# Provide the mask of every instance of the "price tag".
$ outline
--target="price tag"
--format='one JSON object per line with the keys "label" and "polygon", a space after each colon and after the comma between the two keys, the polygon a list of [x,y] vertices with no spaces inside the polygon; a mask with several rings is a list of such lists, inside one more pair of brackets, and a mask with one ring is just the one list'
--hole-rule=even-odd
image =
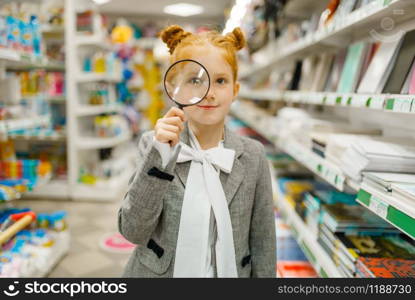
{"label": "price tag", "polygon": [[373,95],[368,102],[368,107],[372,108],[373,109],[382,109],[384,108],[385,100],[386,96],[384,95]]}
{"label": "price tag", "polygon": [[378,215],[385,219],[387,218],[388,209],[388,205],[378,198],[372,195],[370,199],[369,208]]}
{"label": "price tag", "polygon": [[326,105],[335,105],[337,96],[336,94],[327,94]]}
{"label": "price tag", "polygon": [[[403,112],[410,112],[411,109],[412,99],[396,99],[395,104],[394,111]],[[395,108],[396,106],[396,110]]]}
{"label": "price tag", "polygon": [[356,97],[354,97],[353,102],[353,106],[356,107],[364,107],[366,106],[366,102],[369,97],[366,95],[356,95]]}

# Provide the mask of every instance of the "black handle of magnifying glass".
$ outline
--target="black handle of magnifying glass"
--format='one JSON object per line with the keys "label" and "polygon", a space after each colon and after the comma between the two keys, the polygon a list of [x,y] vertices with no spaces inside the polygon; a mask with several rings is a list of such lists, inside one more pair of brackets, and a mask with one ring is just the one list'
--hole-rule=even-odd
{"label": "black handle of magnifying glass", "polygon": [[[179,109],[181,109],[183,112],[183,109],[185,105],[184,105],[177,103],[176,103]],[[172,147],[172,142],[170,139],[169,143]]]}

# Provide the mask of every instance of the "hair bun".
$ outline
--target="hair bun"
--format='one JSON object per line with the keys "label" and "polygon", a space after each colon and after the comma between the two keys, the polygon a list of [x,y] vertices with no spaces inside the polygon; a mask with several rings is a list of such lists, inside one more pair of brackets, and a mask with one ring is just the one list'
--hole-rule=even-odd
{"label": "hair bun", "polygon": [[186,32],[183,28],[178,25],[171,25],[166,28],[160,32],[160,36],[163,41],[167,46],[169,49],[170,54],[172,54],[177,45],[185,38],[191,34],[190,32]]}
{"label": "hair bun", "polygon": [[240,50],[245,47],[246,43],[245,35],[244,34],[240,28],[241,27],[236,27],[238,28],[233,29],[233,31],[227,34],[226,33],[226,38],[233,44],[236,49],[236,50]]}

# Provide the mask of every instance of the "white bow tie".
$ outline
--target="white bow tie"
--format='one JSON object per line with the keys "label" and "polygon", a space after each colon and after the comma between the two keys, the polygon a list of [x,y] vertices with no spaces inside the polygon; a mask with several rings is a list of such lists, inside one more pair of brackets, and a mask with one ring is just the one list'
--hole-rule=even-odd
{"label": "white bow tie", "polygon": [[177,162],[179,163],[189,161],[194,161],[202,163],[205,161],[219,168],[226,173],[230,173],[232,169],[235,153],[235,151],[231,149],[221,148],[217,147],[206,150],[196,150],[181,142],[181,150],[178,157]]}
{"label": "white bow tie", "polygon": [[181,214],[173,277],[204,277],[207,266],[207,253],[209,245],[209,231],[210,213],[212,208],[216,220],[218,237],[215,247],[218,277],[237,277],[237,273],[232,225],[226,198],[219,176],[219,172],[215,171],[214,165],[224,172],[230,173],[234,162],[235,150],[217,147],[206,150],[196,150],[181,142],[181,150],[177,159],[177,163],[192,161],[187,179]]}

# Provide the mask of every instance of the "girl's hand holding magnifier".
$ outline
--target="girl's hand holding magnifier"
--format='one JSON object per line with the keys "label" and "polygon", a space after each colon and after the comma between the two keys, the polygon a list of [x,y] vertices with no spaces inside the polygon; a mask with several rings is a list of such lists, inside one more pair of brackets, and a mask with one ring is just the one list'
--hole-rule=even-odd
{"label": "girl's hand holding magnifier", "polygon": [[184,127],[184,122],[186,121],[186,117],[183,111],[176,107],[172,107],[163,117],[158,120],[155,126],[155,137],[159,142],[164,143],[170,143],[171,146],[175,146],[179,142],[180,138],[180,134]]}
{"label": "girl's hand holding magnifier", "polygon": [[182,108],[198,104],[203,100],[209,92],[210,86],[210,77],[205,67],[198,62],[190,59],[184,59],[176,62],[169,67],[164,76],[164,87],[167,95],[179,108],[173,107],[167,112],[165,116],[157,121],[155,128],[155,137],[159,142],[168,143],[173,147],[179,142],[180,134],[184,127],[184,122],[186,118]]}

